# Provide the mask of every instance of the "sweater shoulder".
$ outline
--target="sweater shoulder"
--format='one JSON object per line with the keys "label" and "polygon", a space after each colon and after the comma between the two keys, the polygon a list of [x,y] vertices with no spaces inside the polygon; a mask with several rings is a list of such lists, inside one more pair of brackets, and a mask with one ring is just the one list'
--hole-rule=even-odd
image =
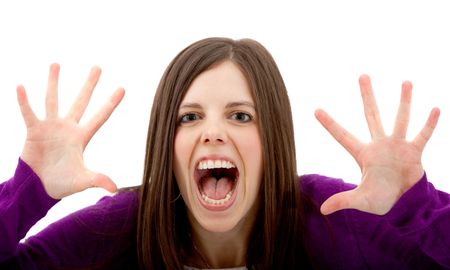
{"label": "sweater shoulder", "polygon": [[83,235],[87,238],[92,238],[111,236],[123,236],[128,235],[136,230],[138,206],[139,203],[137,191],[120,192],[111,196],[103,196],[97,203],[72,213],[58,221],[50,225],[43,231],[44,235],[58,235],[62,233],[75,237],[78,235]]}
{"label": "sweater shoulder", "polygon": [[134,261],[135,245],[139,196],[139,191],[124,191],[111,196],[106,196],[102,198],[95,204],[77,211],[51,224],[36,235],[29,237],[21,248],[20,252],[30,255],[41,263],[53,265],[48,269],[69,267],[82,268],[91,265],[102,265],[106,262],[119,260]]}
{"label": "sweater shoulder", "polygon": [[74,218],[79,222],[88,227],[94,233],[96,232],[104,234],[105,233],[111,234],[134,230],[136,225],[139,200],[138,197],[139,193],[136,189],[131,191],[123,191],[111,196],[106,196],[102,198],[95,204],[91,206],[74,213]]}
{"label": "sweater shoulder", "polygon": [[339,192],[350,190],[356,187],[356,185],[348,183],[345,183],[342,179],[330,177],[318,174],[306,174],[299,177],[299,181],[301,192],[310,198],[315,202],[320,204],[322,203],[331,196]]}

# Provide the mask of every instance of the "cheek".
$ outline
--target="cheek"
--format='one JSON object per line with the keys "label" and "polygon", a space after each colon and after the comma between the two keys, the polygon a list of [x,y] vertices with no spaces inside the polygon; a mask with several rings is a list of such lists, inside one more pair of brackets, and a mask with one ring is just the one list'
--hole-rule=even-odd
{"label": "cheek", "polygon": [[261,139],[257,127],[248,131],[246,135],[244,140],[239,140],[239,146],[241,154],[246,162],[247,165],[246,172],[251,178],[256,177],[256,182],[259,183],[261,179],[262,169],[262,148]]}

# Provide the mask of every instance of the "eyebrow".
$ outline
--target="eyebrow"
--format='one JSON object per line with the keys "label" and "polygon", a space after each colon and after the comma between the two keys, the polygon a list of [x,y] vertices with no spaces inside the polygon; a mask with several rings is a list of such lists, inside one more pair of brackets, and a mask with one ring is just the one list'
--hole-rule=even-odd
{"label": "eyebrow", "polygon": [[226,107],[226,108],[230,108],[244,106],[250,107],[254,109],[255,109],[255,107],[252,102],[244,101],[239,101],[237,102],[232,102],[227,104]]}
{"label": "eyebrow", "polygon": [[201,108],[201,105],[197,103],[184,103],[179,107],[182,108]]}
{"label": "eyebrow", "polygon": [[[231,102],[226,105],[225,108],[231,108],[243,106],[251,107],[251,108],[255,109],[255,107],[252,102],[244,101],[234,101],[236,102]],[[194,102],[192,103],[184,103],[179,107],[182,108],[194,108],[198,109],[203,107],[198,103],[194,103]]]}

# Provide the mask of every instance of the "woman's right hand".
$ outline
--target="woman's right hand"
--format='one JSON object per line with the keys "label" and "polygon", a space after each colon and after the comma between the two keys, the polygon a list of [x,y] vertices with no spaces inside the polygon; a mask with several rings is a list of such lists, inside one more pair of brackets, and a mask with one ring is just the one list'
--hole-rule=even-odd
{"label": "woman's right hand", "polygon": [[46,100],[46,117],[42,120],[38,119],[29,105],[24,86],[17,86],[17,98],[27,130],[27,136],[21,159],[29,165],[40,178],[47,192],[52,198],[59,199],[84,190],[91,187],[101,187],[111,192],[115,192],[117,188],[113,181],[105,175],[91,171],[84,166],[83,153],[87,145],[93,136],[109,117],[122,99],[125,93],[123,88],[117,89],[105,105],[88,121],[82,126],[79,122],[88,104],[101,73],[100,67],[93,67],[88,78],[79,95],[66,116],[58,117],[58,80],[60,68],[58,64],[52,64],[50,68]]}

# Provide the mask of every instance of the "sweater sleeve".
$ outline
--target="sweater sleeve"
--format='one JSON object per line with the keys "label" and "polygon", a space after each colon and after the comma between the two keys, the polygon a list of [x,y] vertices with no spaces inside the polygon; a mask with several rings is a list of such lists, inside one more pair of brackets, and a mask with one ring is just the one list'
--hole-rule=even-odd
{"label": "sweater sleeve", "polygon": [[33,224],[43,217],[47,212],[57,201],[47,195],[39,179],[23,161],[19,161],[19,165],[14,178],[4,183],[0,188],[0,215],[1,219],[0,234],[0,269],[117,269],[136,269],[135,234],[135,227],[138,201],[137,193],[132,191],[121,192],[113,196],[105,196],[96,204],[75,212],[48,226],[37,234],[28,238],[23,242],[19,243]]}
{"label": "sweater sleeve", "polygon": [[44,216],[52,206],[59,201],[48,196],[39,178],[26,163],[20,159],[13,178],[5,182],[0,185],[0,262],[3,262],[16,255],[19,242],[26,234],[31,227]]}
{"label": "sweater sleeve", "polygon": [[421,180],[406,192],[386,215],[378,216],[352,210],[348,211],[348,217],[353,226],[358,243],[369,265],[377,265],[387,257],[394,258],[401,265],[407,265],[416,269],[450,269],[450,195],[444,192],[436,190],[424,174]]}
{"label": "sweater sleeve", "polygon": [[425,173],[421,180],[402,197],[391,211],[386,216],[390,223],[397,228],[399,232],[420,245],[425,253],[438,262],[450,269],[450,194],[437,190],[428,180]]}
{"label": "sweater sleeve", "polygon": [[300,181],[303,193],[312,199],[315,206],[306,208],[307,242],[312,256],[321,269],[450,269],[450,216],[450,195],[435,189],[425,175],[399,199],[392,209],[384,216],[376,215],[352,209],[338,211],[327,216],[321,216],[319,209],[320,205],[329,197],[339,192],[354,189],[355,185],[346,183],[339,179],[332,178],[319,175],[304,175]]}

